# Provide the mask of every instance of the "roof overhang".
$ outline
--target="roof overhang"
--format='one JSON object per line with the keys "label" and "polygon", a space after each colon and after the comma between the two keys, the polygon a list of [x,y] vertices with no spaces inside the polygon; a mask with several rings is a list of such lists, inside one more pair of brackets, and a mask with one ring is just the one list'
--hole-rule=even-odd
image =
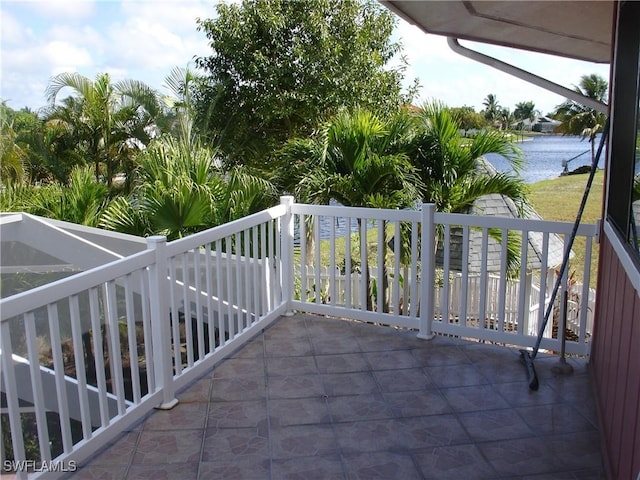
{"label": "roof overhang", "polygon": [[417,26],[427,33],[521,49],[599,63],[611,63],[611,44],[614,8],[614,1],[492,1],[460,0],[438,1],[381,0],[382,4],[409,22]]}

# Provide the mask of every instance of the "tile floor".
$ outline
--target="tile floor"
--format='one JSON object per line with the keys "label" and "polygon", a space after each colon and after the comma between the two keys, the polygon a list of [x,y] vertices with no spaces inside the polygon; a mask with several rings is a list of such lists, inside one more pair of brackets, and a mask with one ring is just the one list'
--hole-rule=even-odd
{"label": "tile floor", "polygon": [[595,409],[586,363],[571,359],[574,375],[560,377],[551,371],[558,358],[538,356],[536,367],[541,385],[537,392],[529,391],[518,350],[438,336],[433,341],[418,340],[413,332],[309,315],[284,316],[231,357],[178,394],[180,404],[171,411],[155,411],[124,434],[101,453],[87,461],[72,478],[87,479],[323,479],[516,479],[527,480],[604,479]]}

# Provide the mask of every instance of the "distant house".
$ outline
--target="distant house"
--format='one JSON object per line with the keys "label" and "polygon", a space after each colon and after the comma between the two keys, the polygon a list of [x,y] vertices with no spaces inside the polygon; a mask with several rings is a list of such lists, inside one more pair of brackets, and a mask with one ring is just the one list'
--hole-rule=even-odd
{"label": "distant house", "polygon": [[537,132],[548,133],[553,133],[562,123],[558,121],[547,117],[538,117],[536,121],[532,126],[532,130]]}
{"label": "distant house", "polygon": [[528,120],[530,119],[521,120],[513,124],[512,123],[512,128],[532,131],[544,133],[553,133],[562,123],[558,121],[544,116],[539,116],[534,121]]}

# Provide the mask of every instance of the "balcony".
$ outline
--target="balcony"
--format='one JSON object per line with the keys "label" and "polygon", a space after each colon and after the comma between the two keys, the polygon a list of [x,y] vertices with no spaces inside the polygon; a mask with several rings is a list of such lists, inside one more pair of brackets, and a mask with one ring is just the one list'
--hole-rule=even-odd
{"label": "balcony", "polygon": [[[587,364],[590,342],[590,252],[597,228],[587,224],[578,230],[588,248],[583,270],[584,285],[572,284],[566,277],[561,284],[573,304],[555,313],[541,344],[544,351],[560,351],[563,329],[573,375],[555,374],[558,356],[541,352],[535,363],[541,383],[539,391],[529,391],[517,348],[533,347],[553,278],[550,243],[569,234],[572,225],[531,220],[441,214],[424,205],[421,211],[394,211],[299,205],[285,197],[281,206],[168,244],[158,237],[149,239],[148,250],[1,301],[3,388],[14,462],[33,458],[54,468],[80,467],[72,478],[141,478],[161,476],[187,478],[541,478],[604,478],[598,429]],[[517,271],[504,245],[515,237]],[[453,271],[456,241],[460,244],[461,271]],[[65,472],[44,473],[41,464],[34,476],[57,476]],[[536,236],[545,248],[537,251],[531,240]]]}

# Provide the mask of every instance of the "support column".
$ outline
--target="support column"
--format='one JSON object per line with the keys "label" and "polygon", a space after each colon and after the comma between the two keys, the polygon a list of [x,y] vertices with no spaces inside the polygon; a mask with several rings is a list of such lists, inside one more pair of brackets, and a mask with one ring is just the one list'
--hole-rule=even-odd
{"label": "support column", "polygon": [[435,265],[435,204],[422,204],[421,215],[421,286],[420,325],[418,338],[431,340],[435,337],[432,331],[432,324],[434,316],[434,287]]}
{"label": "support column", "polygon": [[168,273],[166,253],[166,236],[153,236],[147,238],[147,250],[155,250],[155,262],[149,266],[149,286],[153,357],[156,388],[162,389],[162,403],[156,408],[168,410],[179,404],[175,394],[175,389],[173,381],[173,371],[171,347],[168,279]]}

